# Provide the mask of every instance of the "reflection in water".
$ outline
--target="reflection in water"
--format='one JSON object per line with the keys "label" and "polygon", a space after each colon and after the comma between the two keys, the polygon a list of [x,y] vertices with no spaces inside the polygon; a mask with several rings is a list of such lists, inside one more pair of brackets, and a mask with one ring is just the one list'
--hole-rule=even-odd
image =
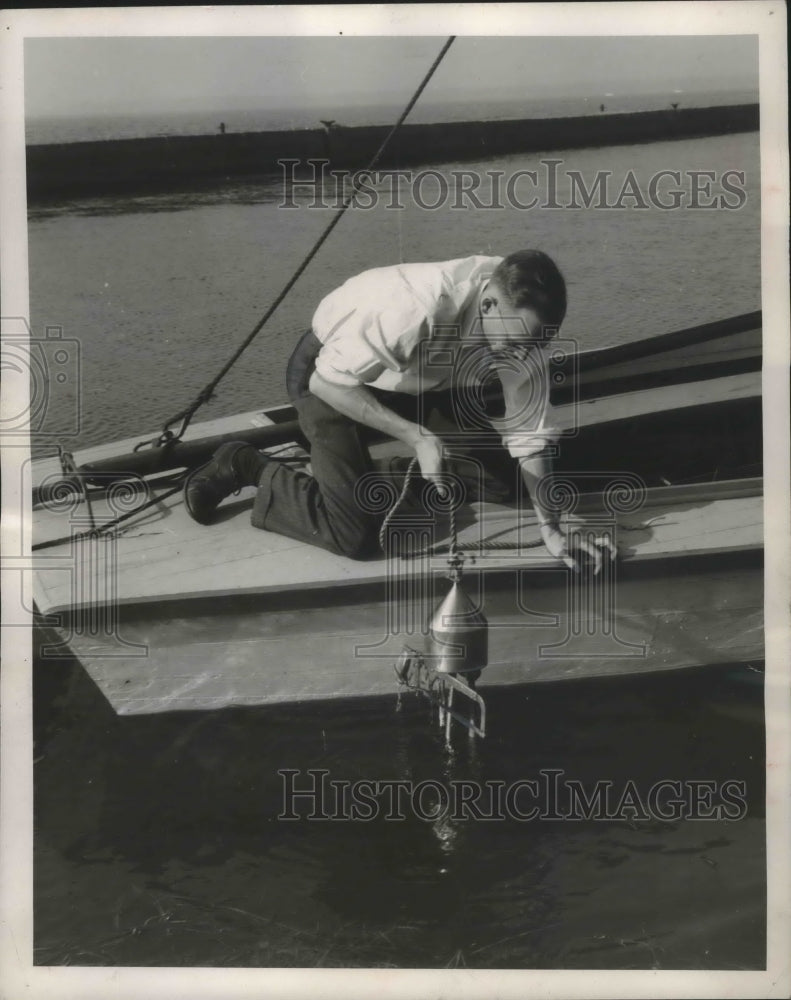
{"label": "reflection in water", "polygon": [[[762,689],[752,668],[537,686],[490,693],[490,737],[474,742],[458,730],[449,753],[423,702],[411,697],[397,713],[394,698],[368,702],[116,718],[76,663],[69,671],[41,660],[36,667],[36,962],[43,964],[338,966],[577,968],[758,968],[764,960],[763,735]],[[744,781],[748,811],[739,821],[635,819],[522,819],[512,814],[486,818],[433,812],[443,793],[463,785],[504,786],[539,778],[546,771],[589,788],[604,778],[621,790],[631,780],[642,796],[660,779]],[[324,770],[338,785],[367,781],[425,787],[418,806],[405,794],[396,818],[386,794],[370,819],[307,819],[312,803],[302,799],[297,820],[284,821],[283,767],[298,771],[298,788],[309,788],[309,771]],[[534,799],[528,793],[516,803],[525,812]],[[79,913],[68,901],[80,897]]]}
{"label": "reflection in water", "polygon": [[31,205],[28,216],[30,222],[72,217],[120,217],[132,215],[182,212],[206,207],[228,205],[256,206],[261,205],[279,205],[283,200],[283,184],[279,175],[267,175],[252,181],[206,186],[203,190],[199,187],[186,191],[182,189],[171,192],[148,195],[118,197],[113,195],[92,198],[86,197],[69,201],[45,202]]}

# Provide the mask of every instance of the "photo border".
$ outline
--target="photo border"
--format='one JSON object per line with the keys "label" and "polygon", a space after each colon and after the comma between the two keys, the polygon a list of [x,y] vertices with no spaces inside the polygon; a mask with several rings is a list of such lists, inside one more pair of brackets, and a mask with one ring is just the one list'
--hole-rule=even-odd
{"label": "photo border", "polygon": [[[374,989],[386,996],[535,997],[786,997],[791,989],[787,953],[791,932],[789,921],[789,812],[789,665],[791,658],[789,619],[789,543],[791,536],[789,489],[789,362],[787,61],[784,5],[758,2],[674,2],[672,22],[663,3],[392,5],[375,6],[80,9],[3,11],[0,20],[1,143],[4,163],[0,201],[3,316],[29,317],[22,42],[31,37],[129,35],[437,35],[437,25],[460,35],[532,34],[593,35],[758,34],[760,41],[761,264],[764,325],[765,586],[767,789],[767,970],[752,972],[687,971],[449,970],[86,968],[32,966],[32,649],[30,632],[19,628],[2,630],[0,802],[0,996],[61,998],[218,997],[278,996],[369,997]],[[20,495],[21,466],[30,456],[25,446],[2,449],[2,609],[4,621],[32,606],[30,576],[29,497]],[[4,372],[0,406],[16,411],[28,401],[27,378]]]}

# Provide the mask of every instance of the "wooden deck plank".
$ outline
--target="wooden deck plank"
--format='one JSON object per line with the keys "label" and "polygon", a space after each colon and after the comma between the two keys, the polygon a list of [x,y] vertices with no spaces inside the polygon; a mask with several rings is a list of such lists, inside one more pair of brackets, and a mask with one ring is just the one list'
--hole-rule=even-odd
{"label": "wooden deck plank", "polygon": [[[253,529],[248,522],[248,507],[237,502],[232,517],[212,527],[197,526],[186,514],[177,496],[167,502],[166,530],[153,537],[150,524],[140,536],[130,531],[115,542],[119,570],[115,579],[115,598],[121,603],[154,601],[177,596],[198,596],[277,591],[292,588],[339,586],[353,582],[382,580],[388,567],[385,558],[359,563],[272,533]],[[620,516],[618,540],[625,559],[646,559],[760,548],[763,542],[761,496],[736,497],[658,506]],[[75,601],[74,560],[70,543],[41,552],[35,578],[36,601],[44,614],[71,604]],[[476,563],[487,569],[511,566],[516,558],[535,569],[556,564],[541,546],[520,552],[496,551],[476,554]],[[475,513],[482,518],[459,532],[461,542],[499,533],[516,518],[513,509],[500,508],[494,517],[490,504],[487,511]],[[533,523],[523,532],[523,542],[538,541],[538,531]],[[437,573],[442,571],[444,556],[433,557]],[[78,546],[96,544],[77,541]]]}
{"label": "wooden deck plank", "polygon": [[735,363],[753,361],[756,367],[760,367],[760,352],[756,352],[753,341],[756,333],[760,336],[760,330],[736,335],[726,341],[716,341],[704,346],[708,350],[679,347],[660,355],[650,356],[644,359],[598,366],[582,376],[583,382],[605,382],[623,377],[636,378],[666,373],[670,376],[677,372],[709,365],[719,365],[724,366],[729,362]]}
{"label": "wooden deck plank", "polygon": [[712,353],[719,354],[729,354],[735,346],[739,347],[746,346],[752,354],[761,356],[763,328],[761,310],[725,319],[611,346],[589,349],[578,355],[579,369],[585,372],[616,364],[627,366],[647,360],[663,365],[670,358],[674,358],[680,352],[695,358],[705,358]]}
{"label": "wooden deck plank", "polygon": [[574,427],[588,427],[621,420],[627,420],[660,412],[672,411],[724,402],[761,398],[761,372],[749,372],[704,381],[617,394],[556,407],[553,411],[554,420],[561,430],[567,431]]}

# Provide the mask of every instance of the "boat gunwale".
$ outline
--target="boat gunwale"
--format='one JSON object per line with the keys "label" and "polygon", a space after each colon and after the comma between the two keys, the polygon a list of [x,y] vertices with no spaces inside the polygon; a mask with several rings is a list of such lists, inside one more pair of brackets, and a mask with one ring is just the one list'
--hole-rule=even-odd
{"label": "boat gunwale", "polygon": [[[304,594],[309,606],[315,606],[315,594],[329,595],[333,605],[343,606],[357,590],[369,596],[374,588],[385,590],[396,581],[411,578],[410,565],[415,565],[412,560],[398,561],[402,571],[394,574],[385,560],[381,560],[383,572],[360,579],[352,578],[275,584],[271,586],[237,587],[193,594],[182,591],[171,594],[143,595],[116,599],[112,602],[82,602],[54,605],[42,612],[37,606],[37,613],[44,618],[107,607],[124,608],[182,605],[197,608],[203,602],[216,607],[218,601],[260,597],[276,604],[278,596],[290,600],[293,607],[300,606],[293,599],[295,595]],[[751,567],[763,564],[764,546],[762,541],[758,543],[741,543],[719,548],[623,554],[618,558],[618,572],[631,577],[633,573],[646,576],[658,569],[663,573],[695,572],[716,563],[745,562]],[[500,551],[493,552],[491,558],[477,552],[467,561],[466,572],[491,579],[500,576],[512,577],[515,572],[528,576],[539,575],[544,579],[549,571],[566,577],[569,572],[565,566],[549,556],[542,556],[528,561],[520,560],[518,550],[509,558]],[[431,560],[443,560],[446,564],[430,566],[428,570],[433,580],[447,579],[446,552],[427,555]]]}

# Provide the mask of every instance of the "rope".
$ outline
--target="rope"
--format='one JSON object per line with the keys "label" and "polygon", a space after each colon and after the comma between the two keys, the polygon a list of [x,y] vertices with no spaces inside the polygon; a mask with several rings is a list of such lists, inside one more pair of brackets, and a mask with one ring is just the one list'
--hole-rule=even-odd
{"label": "rope", "polygon": [[[395,134],[401,126],[419,98],[456,37],[451,35],[447,40],[397,121],[393,126],[366,167],[356,175],[352,191],[296,270],[262,317],[213,380],[200,391],[191,404],[177,413],[164,424],[162,433],[155,443],[159,446],[170,445],[181,439],[194,415],[200,407],[212,397],[217,386],[268,321],[304,272],[352,203],[368,174],[372,172]],[[183,422],[176,435],[170,429],[171,425],[179,421]],[[151,442],[140,442],[144,445]]]}
{"label": "rope", "polygon": [[455,543],[455,539],[448,543],[439,543],[430,547],[412,552],[405,552],[403,558],[414,558],[426,555],[440,555],[446,553],[453,556],[459,553],[495,550],[521,550],[539,547],[544,544],[541,539],[528,542],[510,542],[485,539],[478,541]]}
{"label": "rope", "polygon": [[405,498],[410,485],[412,476],[418,464],[418,460],[415,456],[411,461],[407,469],[400,494],[387,514],[380,528],[378,538],[380,547],[385,554],[387,552],[386,543],[386,535],[390,522]]}
{"label": "rope", "polygon": [[[420,552],[410,553],[403,557],[407,558],[430,552],[443,552],[447,550],[450,556],[449,562],[453,569],[453,563],[457,561],[459,570],[462,563],[458,555],[462,549],[458,546],[456,515],[457,505],[452,503],[448,510],[449,522],[449,543],[440,548],[434,546]],[[411,480],[418,463],[417,457],[413,457],[407,469],[402,487],[399,495],[387,514],[380,528],[378,537],[380,548],[387,555],[386,536],[389,525],[402,503],[410,486]]]}
{"label": "rope", "polygon": [[[458,543],[455,534],[455,511],[451,511],[451,540],[447,543],[439,543],[417,551],[404,553],[402,558],[407,559],[427,555],[448,553],[452,556],[462,552],[473,552],[517,550],[519,551],[543,546],[545,542],[541,538],[526,542],[501,540],[491,537],[475,541]],[[647,521],[635,525],[621,524],[617,525],[619,531],[633,532],[645,530],[661,520],[666,515],[657,515]],[[508,527],[503,534],[517,529],[513,527]]]}
{"label": "rope", "polygon": [[177,485],[164,493],[157,496],[136,508],[121,515],[106,523],[73,535],[43,541],[32,545],[31,550],[35,551],[57,546],[69,542],[95,538],[121,523],[154,506],[178,492],[182,491],[183,485],[184,474]]}

